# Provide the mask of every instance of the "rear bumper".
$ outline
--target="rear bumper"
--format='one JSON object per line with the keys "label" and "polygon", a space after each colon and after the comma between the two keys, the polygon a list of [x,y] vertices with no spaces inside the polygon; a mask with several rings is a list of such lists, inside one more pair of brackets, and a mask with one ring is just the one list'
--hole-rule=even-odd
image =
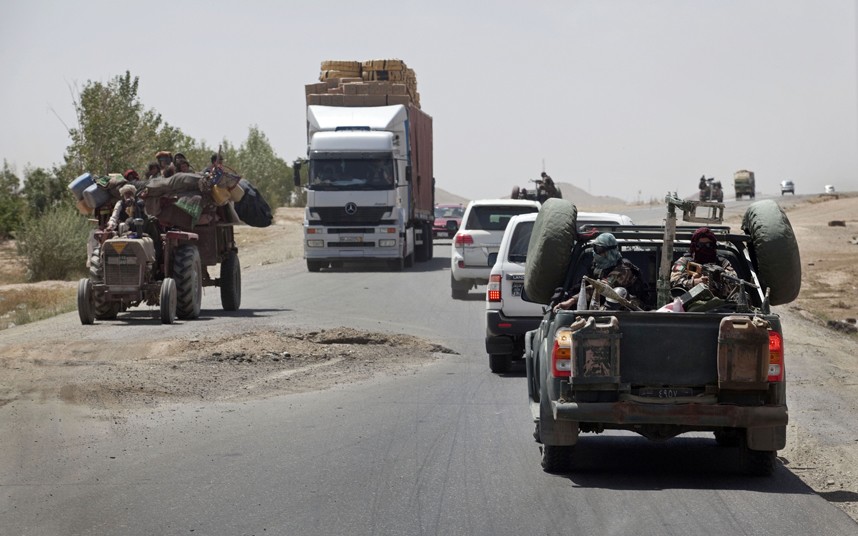
{"label": "rear bumper", "polygon": [[625,401],[606,403],[590,403],[558,402],[552,401],[553,411],[556,420],[631,425],[657,424],[708,427],[724,427],[747,428],[785,426],[788,421],[787,406],[743,406],[720,404],[647,404]]}
{"label": "rear bumper", "polygon": [[538,327],[543,317],[505,317],[501,311],[487,311],[486,324],[486,351],[490,354],[506,354],[513,353],[517,347],[521,348],[523,339],[525,333]]}

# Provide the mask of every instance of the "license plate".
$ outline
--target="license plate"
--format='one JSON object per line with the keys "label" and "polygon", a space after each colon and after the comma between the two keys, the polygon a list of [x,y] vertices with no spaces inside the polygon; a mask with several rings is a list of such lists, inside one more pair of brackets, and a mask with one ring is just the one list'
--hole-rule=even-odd
{"label": "license plate", "polygon": [[362,237],[356,236],[343,236],[339,238],[341,242],[362,242]]}
{"label": "license plate", "polygon": [[119,264],[121,265],[130,264],[129,261],[128,257],[123,255],[120,255],[119,258]]}
{"label": "license plate", "polygon": [[522,293],[523,283],[519,282],[514,282],[512,285],[512,295],[515,296],[521,296]]}
{"label": "license plate", "polygon": [[438,232],[436,233],[438,238],[444,238],[448,237],[448,233],[446,232]]}
{"label": "license plate", "polygon": [[693,396],[693,389],[689,388],[643,388],[638,392],[639,396],[666,399]]}

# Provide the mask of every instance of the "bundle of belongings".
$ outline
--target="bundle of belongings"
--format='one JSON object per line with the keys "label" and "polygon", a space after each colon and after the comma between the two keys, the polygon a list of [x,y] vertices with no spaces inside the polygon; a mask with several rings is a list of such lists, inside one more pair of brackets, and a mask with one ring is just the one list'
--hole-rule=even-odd
{"label": "bundle of belongings", "polygon": [[91,214],[94,209],[97,215],[107,214],[116,200],[121,199],[119,190],[128,183],[134,185],[139,195],[145,202],[145,213],[156,218],[165,226],[189,229],[195,226],[218,222],[237,223],[242,222],[255,227],[267,227],[273,221],[271,209],[258,190],[248,180],[224,171],[222,166],[212,165],[204,173],[174,172],[159,175],[141,181],[134,170],[129,170],[124,174],[113,174],[95,178],[87,173],[68,186],[76,195],[80,190],[79,207],[82,213]]}

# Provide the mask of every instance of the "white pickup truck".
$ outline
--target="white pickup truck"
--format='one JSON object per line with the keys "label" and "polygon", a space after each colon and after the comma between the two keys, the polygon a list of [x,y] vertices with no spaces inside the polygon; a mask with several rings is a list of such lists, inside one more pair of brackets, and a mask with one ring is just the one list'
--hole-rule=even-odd
{"label": "white pickup truck", "polygon": [[[535,212],[515,216],[510,220],[502,239],[494,263],[490,257],[488,261],[492,265],[486,296],[486,350],[489,356],[489,365],[492,372],[501,373],[508,370],[513,360],[521,359],[524,351],[524,337],[526,332],[537,328],[544,314],[544,307],[540,304],[527,302],[521,299],[528,247],[534,222],[539,214]],[[577,216],[578,229],[592,228],[597,229],[606,225],[635,225],[627,215],[611,213],[579,212]]]}

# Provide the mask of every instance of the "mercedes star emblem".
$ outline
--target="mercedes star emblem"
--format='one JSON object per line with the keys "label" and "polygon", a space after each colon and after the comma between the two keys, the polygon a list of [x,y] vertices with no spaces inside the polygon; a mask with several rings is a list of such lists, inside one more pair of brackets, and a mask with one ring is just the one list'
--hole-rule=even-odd
{"label": "mercedes star emblem", "polygon": [[350,202],[345,205],[345,212],[349,215],[354,215],[357,211],[357,206],[354,202]]}

